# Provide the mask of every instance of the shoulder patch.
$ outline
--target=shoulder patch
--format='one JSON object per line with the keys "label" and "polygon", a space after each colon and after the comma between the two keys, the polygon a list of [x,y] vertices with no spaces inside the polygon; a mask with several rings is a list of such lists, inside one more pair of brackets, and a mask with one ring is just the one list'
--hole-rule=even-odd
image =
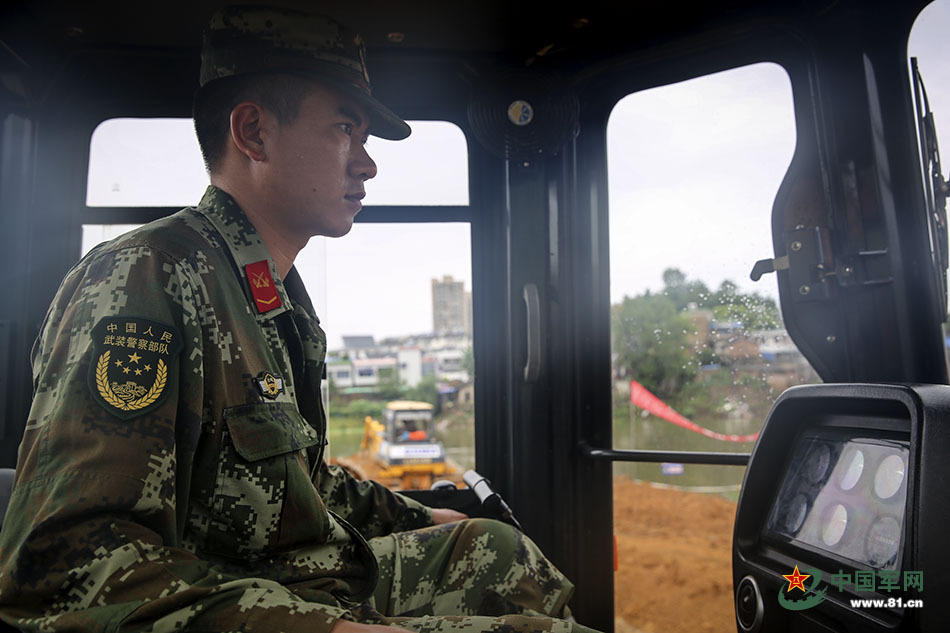
{"label": "shoulder patch", "polygon": [[177,375],[178,355],[184,345],[180,333],[172,326],[139,317],[117,316],[102,318],[91,332],[94,350],[90,365],[88,383],[93,399],[109,412],[122,419],[129,419],[153,410],[165,400]]}

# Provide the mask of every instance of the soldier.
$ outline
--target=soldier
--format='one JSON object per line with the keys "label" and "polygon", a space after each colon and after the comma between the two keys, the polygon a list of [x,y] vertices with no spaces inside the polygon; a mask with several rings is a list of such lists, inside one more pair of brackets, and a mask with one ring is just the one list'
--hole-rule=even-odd
{"label": "soldier", "polygon": [[362,145],[370,133],[393,140],[409,136],[408,125],[371,96],[361,39],[331,20],[319,16],[254,7],[236,7],[215,14],[204,42],[194,121],[212,181],[200,203],[96,248],[67,274],[54,300],[33,351],[34,399],[19,456],[15,488],[0,538],[0,617],[26,631],[306,631],[343,633],[398,630],[393,625],[416,631],[590,631],[566,619],[572,586],[526,537],[504,524],[428,508],[372,482],[359,482],[323,461],[327,421],[319,395],[327,341],[292,261],[312,235],[341,236],[348,232],[376,166]]}

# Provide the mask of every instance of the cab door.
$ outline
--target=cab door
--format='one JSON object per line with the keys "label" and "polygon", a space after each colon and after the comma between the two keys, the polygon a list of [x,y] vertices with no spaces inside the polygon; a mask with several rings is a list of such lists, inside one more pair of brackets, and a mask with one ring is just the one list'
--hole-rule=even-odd
{"label": "cab door", "polygon": [[925,155],[921,157],[916,121],[928,113],[916,111],[911,79],[908,59],[895,53],[904,50],[914,13],[891,8],[890,22],[879,15],[858,14],[864,27],[846,38],[833,35],[846,31],[842,18],[823,23],[808,70],[810,89],[795,108],[799,126],[815,130],[799,147],[774,204],[772,224],[774,251],[783,315],[793,339],[825,381],[904,381],[947,383],[942,326],[946,316],[946,219],[934,186],[935,140],[925,125],[920,126]]}

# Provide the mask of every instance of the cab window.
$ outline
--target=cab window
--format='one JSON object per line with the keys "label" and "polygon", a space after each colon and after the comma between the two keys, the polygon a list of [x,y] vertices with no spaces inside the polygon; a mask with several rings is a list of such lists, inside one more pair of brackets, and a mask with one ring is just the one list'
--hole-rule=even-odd
{"label": "cab window", "polygon": [[[791,86],[786,72],[774,63],[761,63],[632,94],[617,102],[608,122],[608,157],[614,448],[680,451],[749,452],[774,398],[791,385],[818,381],[818,377],[793,344],[782,324],[774,277],[753,283],[748,276],[755,261],[772,255],[771,206],[796,144]],[[653,627],[657,630],[679,630],[705,620],[717,631],[734,627],[731,587],[730,543],[735,506],[744,471],[743,467],[684,464],[671,460],[666,463],[615,463],[614,526],[618,549],[616,630]]]}

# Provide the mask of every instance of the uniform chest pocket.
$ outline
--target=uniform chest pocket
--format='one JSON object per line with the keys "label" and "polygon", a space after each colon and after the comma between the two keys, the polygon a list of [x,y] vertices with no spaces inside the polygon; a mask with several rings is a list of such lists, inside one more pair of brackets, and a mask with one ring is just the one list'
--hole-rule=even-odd
{"label": "uniform chest pocket", "polygon": [[302,496],[307,496],[313,487],[309,478],[305,449],[327,443],[306,421],[291,403],[262,403],[225,409],[223,415],[224,429],[211,505],[205,550],[210,553],[247,560],[255,560],[281,548],[281,521],[286,519],[285,505]]}

